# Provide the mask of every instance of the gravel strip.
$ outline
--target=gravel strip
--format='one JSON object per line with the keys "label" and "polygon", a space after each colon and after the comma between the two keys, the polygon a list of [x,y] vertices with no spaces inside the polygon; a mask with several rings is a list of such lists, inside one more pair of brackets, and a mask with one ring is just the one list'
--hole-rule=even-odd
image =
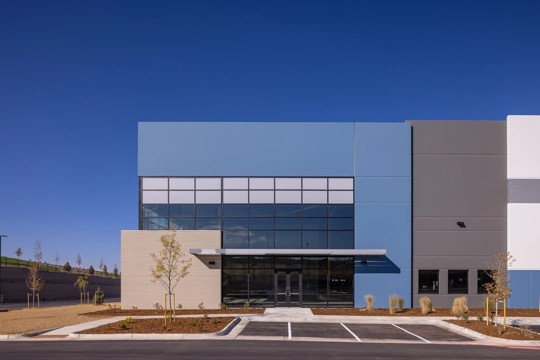
{"label": "gravel strip", "polygon": [[[106,305],[99,306],[89,305],[77,305],[75,306],[68,306],[47,308],[14,310],[0,313],[0,334],[24,334],[44,330],[67,326],[110,317],[105,315],[96,316],[78,315],[80,314],[98,311],[108,308]],[[111,303],[110,305],[120,306],[120,303]]]}

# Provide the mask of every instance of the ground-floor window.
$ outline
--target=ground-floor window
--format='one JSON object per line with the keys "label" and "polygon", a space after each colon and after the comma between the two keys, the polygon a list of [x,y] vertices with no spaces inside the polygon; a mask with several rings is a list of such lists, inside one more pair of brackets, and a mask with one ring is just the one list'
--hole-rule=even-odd
{"label": "ground-floor window", "polygon": [[448,270],[448,294],[468,294],[468,270]]}
{"label": "ground-floor window", "polygon": [[487,293],[486,288],[485,290],[485,285],[492,282],[493,281],[489,274],[490,274],[490,270],[477,270],[477,293],[479,294],[483,294]]}
{"label": "ground-floor window", "polygon": [[439,294],[439,270],[419,270],[419,274],[418,291],[421,294]]}
{"label": "ground-floor window", "polygon": [[242,307],[248,301],[251,306],[262,307],[286,306],[317,307],[354,307],[354,257],[290,257],[268,256],[224,256],[222,274],[222,302],[230,307]]}

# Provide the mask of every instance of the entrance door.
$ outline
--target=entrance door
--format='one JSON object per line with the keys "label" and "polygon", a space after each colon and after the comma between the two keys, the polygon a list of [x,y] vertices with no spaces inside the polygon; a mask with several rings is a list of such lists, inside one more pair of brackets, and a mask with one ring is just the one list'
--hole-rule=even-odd
{"label": "entrance door", "polygon": [[302,306],[302,273],[298,270],[276,270],[274,277],[274,284],[275,306],[278,307],[297,307]]}

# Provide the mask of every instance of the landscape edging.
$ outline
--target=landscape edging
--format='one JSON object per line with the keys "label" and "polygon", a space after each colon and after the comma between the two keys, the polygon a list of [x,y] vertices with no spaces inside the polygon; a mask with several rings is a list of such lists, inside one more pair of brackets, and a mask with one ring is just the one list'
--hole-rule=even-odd
{"label": "landscape edging", "polygon": [[439,320],[439,323],[443,328],[464,334],[466,334],[470,337],[474,337],[480,340],[488,341],[498,343],[512,345],[519,345],[540,346],[540,341],[532,340],[517,340],[505,339],[494,337],[488,336],[467,328],[458,325],[452,324],[442,320]]}

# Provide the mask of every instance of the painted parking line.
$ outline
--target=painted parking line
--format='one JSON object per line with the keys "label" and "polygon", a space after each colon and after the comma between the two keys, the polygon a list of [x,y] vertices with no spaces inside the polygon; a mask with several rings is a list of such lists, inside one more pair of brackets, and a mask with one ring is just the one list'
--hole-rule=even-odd
{"label": "painted parking line", "polygon": [[411,333],[433,342],[434,341],[460,341],[464,342],[473,340],[465,336],[460,335],[434,325],[414,325],[404,324],[400,327]]}
{"label": "painted parking line", "polygon": [[401,330],[418,338],[428,343],[430,343],[431,342],[423,338],[422,337],[415,334],[396,325],[395,324],[391,324],[395,327]]}
{"label": "painted parking line", "polygon": [[354,337],[357,341],[361,342],[360,338],[359,338],[346,326],[342,323],[340,324]]}
{"label": "painted parking line", "polygon": [[421,341],[418,338],[399,329],[395,327],[390,324],[361,324],[345,323],[344,325],[352,332],[357,336],[363,341],[370,340],[381,340],[385,341],[389,340],[408,341]]}
{"label": "painted parking line", "polygon": [[292,323],[288,322],[288,339],[291,340],[292,338],[291,324]]}

